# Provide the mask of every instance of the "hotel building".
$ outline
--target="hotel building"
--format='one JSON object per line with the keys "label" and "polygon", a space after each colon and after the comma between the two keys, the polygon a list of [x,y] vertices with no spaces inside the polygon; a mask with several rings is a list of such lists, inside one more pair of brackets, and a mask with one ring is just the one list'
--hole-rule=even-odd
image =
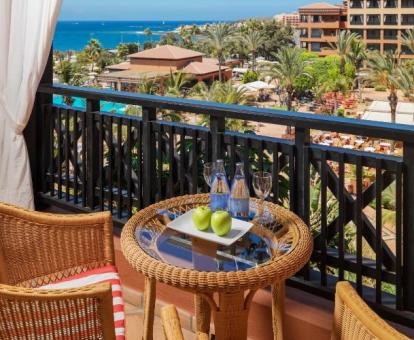
{"label": "hotel building", "polygon": [[317,52],[322,56],[334,53],[331,49],[329,43],[335,42],[338,34],[343,29],[348,29],[353,32],[358,33],[366,43],[368,49],[382,52],[391,51],[399,52],[403,58],[414,58],[414,56],[406,47],[401,45],[401,38],[406,30],[414,28],[414,0],[352,0],[342,5],[333,5],[325,3],[318,3],[302,7],[299,11],[301,22],[299,25],[300,31],[300,41],[301,47]]}
{"label": "hotel building", "polygon": [[336,5],[325,3],[315,3],[299,8],[300,22],[298,26],[300,31],[300,47],[314,52],[318,52],[320,56],[324,56],[335,53],[331,48],[331,44],[336,42],[339,31],[347,28],[347,7],[344,5]]}

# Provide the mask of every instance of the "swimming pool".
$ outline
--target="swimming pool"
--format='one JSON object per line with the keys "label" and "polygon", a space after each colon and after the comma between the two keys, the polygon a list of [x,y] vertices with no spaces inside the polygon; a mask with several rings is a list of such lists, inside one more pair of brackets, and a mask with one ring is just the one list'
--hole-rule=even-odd
{"label": "swimming pool", "polygon": [[[101,111],[105,112],[109,112],[121,114],[124,114],[126,109],[126,105],[122,104],[103,101],[101,101]],[[75,109],[85,109],[86,107],[86,101],[84,98],[74,97],[73,98],[74,101],[72,105]],[[58,95],[54,95],[53,99],[53,103],[56,105],[65,105],[64,101],[63,100],[63,96]]]}

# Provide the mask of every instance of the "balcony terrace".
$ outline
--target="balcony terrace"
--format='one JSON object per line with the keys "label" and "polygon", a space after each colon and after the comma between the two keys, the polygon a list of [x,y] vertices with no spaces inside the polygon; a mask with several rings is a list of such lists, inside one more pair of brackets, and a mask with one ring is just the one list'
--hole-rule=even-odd
{"label": "balcony terrace", "polygon": [[[256,108],[120,92],[51,84],[51,70],[50,65],[37,94],[35,109],[25,134],[28,145],[38,208],[53,211],[57,209],[74,212],[112,211],[118,236],[123,225],[134,213],[152,203],[173,196],[206,191],[200,171],[202,162],[223,158],[231,170],[237,161],[244,161],[248,175],[259,169],[270,171],[275,178],[270,199],[287,207],[298,214],[308,225],[316,225],[314,232],[315,246],[311,261],[297,276],[289,281],[288,324],[292,325],[308,313],[320,313],[324,327],[316,325],[287,330],[292,338],[311,329],[327,338],[329,333],[329,303],[313,300],[312,295],[333,299],[335,282],[346,278],[352,280],[358,292],[380,315],[392,321],[408,326],[414,323],[414,247],[414,212],[410,207],[410,197],[414,195],[414,129],[410,126]],[[371,138],[391,139],[403,144],[404,154],[400,157],[313,144],[310,139],[314,130],[349,134]],[[225,130],[225,122],[228,118],[295,127],[295,138],[291,140]],[[382,223],[383,213],[382,207],[383,191],[391,186],[395,189],[395,233],[390,244],[386,239]],[[209,117],[209,128],[161,120],[158,114],[162,111],[178,112]],[[132,287],[131,300],[138,301],[143,279],[137,274],[132,274],[121,255],[118,244],[116,248],[118,265],[127,287]],[[327,205],[327,198],[334,200],[338,210],[333,216],[325,209],[315,212],[311,204],[312,176],[320,176],[320,194],[322,206]],[[101,101],[134,105],[141,109],[141,117],[101,112]],[[82,98],[87,103],[84,110],[53,104],[53,95]],[[192,306],[182,302],[189,296],[182,293],[173,297],[169,291],[161,289],[161,300],[176,304],[188,313],[193,313]],[[255,301],[254,314],[270,315],[268,291],[263,291]],[[355,227],[356,253],[347,253],[344,245],[345,233],[350,224]],[[257,317],[252,316],[252,322],[257,323],[249,333],[252,338],[260,338],[258,328],[270,336],[271,330]],[[345,170],[348,166],[355,170],[353,189],[348,186]],[[304,301],[313,301],[308,312],[302,315],[296,308]],[[372,170],[375,174],[367,186],[366,170]],[[372,253],[368,258],[364,249],[368,247]]]}

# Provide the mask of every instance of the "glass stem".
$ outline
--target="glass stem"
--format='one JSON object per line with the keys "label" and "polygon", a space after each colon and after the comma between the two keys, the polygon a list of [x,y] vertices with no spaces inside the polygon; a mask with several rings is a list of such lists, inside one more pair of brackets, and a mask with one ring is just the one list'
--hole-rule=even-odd
{"label": "glass stem", "polygon": [[264,214],[264,198],[261,198],[260,201],[258,214],[260,218],[262,218]]}

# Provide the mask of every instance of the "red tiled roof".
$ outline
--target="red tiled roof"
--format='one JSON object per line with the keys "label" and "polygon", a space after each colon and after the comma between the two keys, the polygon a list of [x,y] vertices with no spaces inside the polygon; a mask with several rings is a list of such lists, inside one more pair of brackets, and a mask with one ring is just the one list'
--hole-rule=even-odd
{"label": "red tiled roof", "polygon": [[151,49],[146,50],[128,56],[131,58],[142,59],[154,59],[173,60],[177,60],[186,59],[203,56],[202,53],[179,47],[170,45],[165,45]]}
{"label": "red tiled roof", "polygon": [[[185,73],[189,74],[200,75],[212,73],[219,72],[219,66],[210,61],[208,62],[193,62],[186,66],[182,71]],[[222,70],[224,71],[224,70],[228,69],[228,67],[222,66]]]}
{"label": "red tiled roof", "polygon": [[312,4],[306,5],[299,8],[300,9],[340,9],[344,6],[338,5],[336,5],[328,3],[314,3]]}

